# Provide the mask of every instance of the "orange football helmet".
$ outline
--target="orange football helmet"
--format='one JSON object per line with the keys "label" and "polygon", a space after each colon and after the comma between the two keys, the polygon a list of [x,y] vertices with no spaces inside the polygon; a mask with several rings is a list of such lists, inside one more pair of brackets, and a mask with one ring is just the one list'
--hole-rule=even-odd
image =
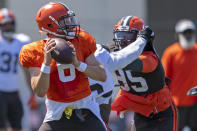
{"label": "orange football helmet", "polygon": [[55,3],[51,2],[41,7],[39,11],[37,12],[36,19],[38,26],[40,30],[41,34],[51,34],[60,37],[66,37],[67,39],[71,39],[78,36],[80,31],[80,26],[78,22],[75,18],[75,16],[74,12],[69,9],[65,4],[59,3]]}
{"label": "orange football helmet", "polygon": [[138,32],[144,28],[144,21],[138,17],[134,16],[124,16],[126,17],[122,17],[120,21],[115,25],[114,30],[114,39],[113,39],[115,43],[120,49],[125,47],[129,44],[136,40]]}

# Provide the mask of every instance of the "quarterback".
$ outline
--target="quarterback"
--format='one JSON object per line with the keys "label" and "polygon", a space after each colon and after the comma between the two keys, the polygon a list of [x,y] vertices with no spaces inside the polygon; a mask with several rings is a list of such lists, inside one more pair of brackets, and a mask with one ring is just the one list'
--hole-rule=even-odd
{"label": "quarterback", "polygon": [[39,96],[42,97],[46,95],[46,106],[47,110],[46,115],[44,121],[39,130],[40,131],[61,131],[66,130],[71,131],[86,131],[90,130],[101,131],[105,131],[106,129],[101,118],[96,114],[99,114],[99,108],[89,95],[92,93],[89,87],[88,77],[100,81],[106,81],[106,74],[103,66],[98,63],[95,57],[94,53],[96,49],[96,45],[95,40],[92,36],[84,31],[80,30],[80,26],[75,18],[75,13],[68,8],[65,4],[52,2],[54,3],[49,3],[40,8],[40,9],[37,13],[36,20],[41,33],[46,35],[50,38],[61,38],[72,43],[75,49],[76,53],[73,60],[72,64],[62,64],[58,63],[53,59],[51,57],[51,53],[55,48],[55,41],[51,39],[37,41],[24,46],[21,51],[19,56],[21,64],[26,68],[31,75],[31,83],[33,91]]}

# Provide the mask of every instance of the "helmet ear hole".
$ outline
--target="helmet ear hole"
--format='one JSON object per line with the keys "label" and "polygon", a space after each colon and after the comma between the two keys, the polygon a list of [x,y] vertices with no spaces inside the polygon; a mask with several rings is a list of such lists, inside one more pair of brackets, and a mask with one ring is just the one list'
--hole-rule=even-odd
{"label": "helmet ear hole", "polygon": [[53,28],[53,25],[51,24],[46,25],[50,28]]}
{"label": "helmet ear hole", "polygon": [[38,16],[39,17],[41,17],[41,11]]}

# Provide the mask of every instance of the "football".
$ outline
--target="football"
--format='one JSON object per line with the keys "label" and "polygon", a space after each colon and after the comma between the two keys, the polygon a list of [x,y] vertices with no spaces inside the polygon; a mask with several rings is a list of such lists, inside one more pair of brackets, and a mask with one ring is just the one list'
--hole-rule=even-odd
{"label": "football", "polygon": [[69,45],[69,42],[63,39],[59,38],[54,38],[55,42],[56,43],[55,48],[51,53],[52,58],[57,62],[61,64],[68,64],[72,63],[73,57],[73,53],[72,55],[73,47],[72,49]]}

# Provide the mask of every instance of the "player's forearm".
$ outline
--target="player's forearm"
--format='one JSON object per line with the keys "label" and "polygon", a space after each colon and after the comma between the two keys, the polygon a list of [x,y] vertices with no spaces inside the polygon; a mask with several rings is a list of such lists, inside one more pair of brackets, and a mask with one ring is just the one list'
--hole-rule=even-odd
{"label": "player's forearm", "polygon": [[49,84],[50,76],[51,75],[47,74],[41,72],[39,75],[40,76],[32,77],[31,80],[31,85],[33,90],[36,95],[40,97],[44,97],[47,92],[48,88],[49,88]]}
{"label": "player's forearm", "polygon": [[140,37],[138,38],[137,39],[137,40],[123,49],[117,52],[113,53],[110,54],[112,59],[111,58],[111,63],[113,63],[108,65],[113,65],[114,69],[115,70],[124,68],[126,66],[138,58],[138,57],[142,52],[146,44],[146,40],[144,38]]}
{"label": "player's forearm", "polygon": [[104,82],[106,79],[106,75],[104,67],[101,65],[96,66],[92,66],[88,65],[86,69],[83,73],[88,77],[90,77],[90,78],[95,80]]}

